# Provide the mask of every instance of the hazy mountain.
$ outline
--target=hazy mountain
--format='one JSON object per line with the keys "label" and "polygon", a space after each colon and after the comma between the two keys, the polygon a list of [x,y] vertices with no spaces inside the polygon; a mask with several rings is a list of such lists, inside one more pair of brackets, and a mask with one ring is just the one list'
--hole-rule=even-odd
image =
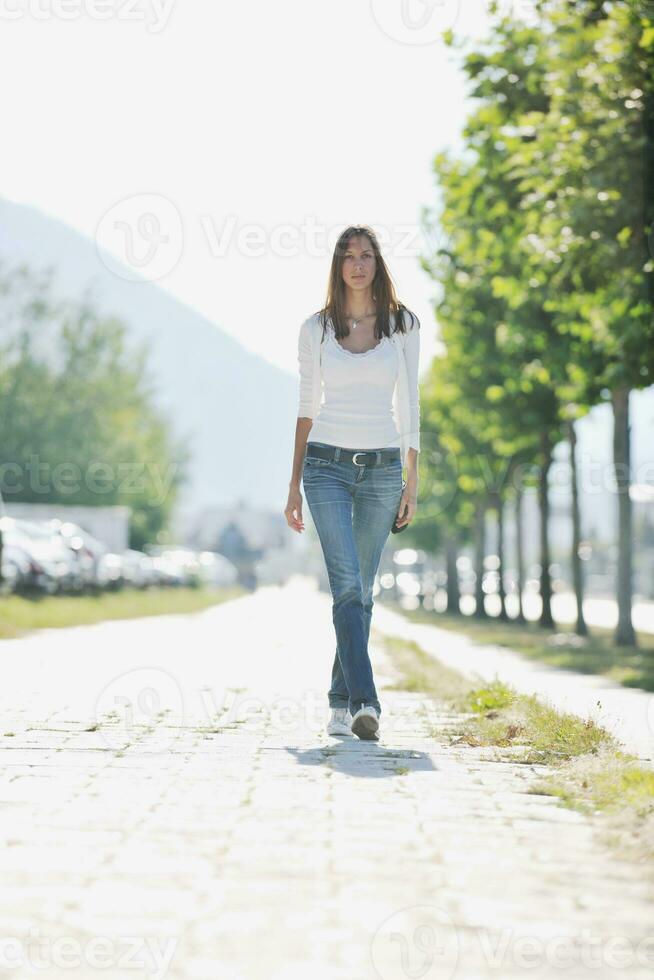
{"label": "hazy mountain", "polygon": [[295,374],[285,372],[240,346],[230,335],[156,284],[145,281],[132,282],[110,272],[99,256],[95,243],[58,220],[33,208],[0,200],[0,256],[11,265],[23,261],[36,269],[53,265],[56,290],[62,297],[79,298],[88,286],[96,309],[116,315],[128,325],[130,335],[137,343],[148,340],[150,375],[156,385],[156,396],[176,434],[187,434],[193,455],[189,468],[189,482],[183,491],[180,510],[187,512],[203,506],[227,504],[243,498],[256,507],[280,509],[285,505],[292,454],[298,384]]}

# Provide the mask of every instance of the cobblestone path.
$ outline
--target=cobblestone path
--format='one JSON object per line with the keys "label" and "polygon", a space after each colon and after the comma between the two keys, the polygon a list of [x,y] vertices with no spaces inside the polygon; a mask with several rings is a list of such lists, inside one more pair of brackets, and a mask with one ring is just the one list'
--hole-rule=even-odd
{"label": "cobblestone path", "polygon": [[383,710],[380,743],[325,735],[326,693],[334,647],[330,599],[296,583],[283,589],[271,588],[193,616],[156,617],[39,633],[0,644],[3,669],[0,793],[1,977],[203,980],[352,980],[566,978],[651,978],[654,953],[651,906],[653,884],[636,864],[620,860],[598,841],[593,821],[529,791],[539,775],[536,767],[493,761],[484,750],[449,745],[447,730],[453,719],[438,703],[413,693],[384,690],[394,671],[379,646],[371,650]]}

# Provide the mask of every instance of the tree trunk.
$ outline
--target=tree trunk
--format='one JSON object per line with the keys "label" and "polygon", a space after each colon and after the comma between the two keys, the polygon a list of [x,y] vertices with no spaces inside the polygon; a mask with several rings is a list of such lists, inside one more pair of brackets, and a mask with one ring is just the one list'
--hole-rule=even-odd
{"label": "tree trunk", "polygon": [[554,628],[554,623],[551,610],[551,599],[552,595],[550,569],[549,537],[548,533],[549,517],[548,477],[552,459],[552,454],[550,442],[547,433],[541,433],[541,464],[539,478],[538,493],[540,513],[540,562],[541,566],[540,581],[540,591],[542,606],[539,623],[542,628]]}
{"label": "tree trunk", "polygon": [[523,520],[522,505],[524,494],[521,486],[517,486],[515,501],[516,545],[517,590],[518,602],[518,614],[514,620],[523,624],[526,620],[523,607],[524,573],[523,529]]}
{"label": "tree trunk", "polygon": [[488,618],[485,607],[483,586],[484,566],[484,561],[486,550],[485,518],[486,514],[486,498],[480,498],[477,503],[476,516],[475,541],[475,618],[483,619]]}
{"label": "tree trunk", "polygon": [[447,612],[454,615],[460,615],[460,589],[457,564],[458,552],[458,543],[455,537],[447,535],[445,543],[446,549],[446,566]]}
{"label": "tree trunk", "polygon": [[499,619],[506,622],[508,618],[506,607],[506,595],[504,585],[504,502],[500,493],[497,498],[497,503],[498,541],[497,545],[498,553],[498,591],[500,602],[500,610]]}
{"label": "tree trunk", "polygon": [[618,610],[618,621],[614,637],[615,645],[637,647],[636,637],[631,618],[632,592],[632,513],[630,495],[630,457],[629,388],[626,384],[618,387],[612,392],[612,401],[614,417],[613,459],[618,499],[618,561],[616,586]]}
{"label": "tree trunk", "polygon": [[576,601],[577,612],[576,627],[576,634],[580,636],[588,636],[588,631],[583,612],[584,585],[583,580],[583,567],[579,552],[581,537],[581,520],[578,487],[578,474],[576,462],[576,452],[577,438],[574,421],[569,421],[569,433],[572,500],[572,552],[571,556],[573,585]]}

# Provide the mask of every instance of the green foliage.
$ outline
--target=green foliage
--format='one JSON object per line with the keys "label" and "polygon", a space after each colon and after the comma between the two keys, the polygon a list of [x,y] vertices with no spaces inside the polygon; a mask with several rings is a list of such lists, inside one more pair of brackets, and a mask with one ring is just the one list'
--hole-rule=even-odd
{"label": "green foliage", "polygon": [[471,690],[466,697],[465,705],[467,710],[481,713],[509,706],[515,699],[516,693],[514,689],[498,679],[485,687]]}
{"label": "green foliage", "polygon": [[[445,352],[435,360],[421,396],[428,411],[430,437],[438,443],[442,457],[421,454],[421,486],[426,485],[425,503],[434,498],[433,486],[443,490],[442,450],[448,454],[447,494],[451,507],[424,509],[422,493],[416,523],[434,519],[444,535],[453,534],[462,541],[470,534],[476,501],[508,496],[512,474],[522,461],[535,464],[526,482],[533,483],[552,446],[566,435],[567,420],[582,417],[615,386],[643,387],[654,382],[654,233],[654,40],[642,5],[541,0],[537,6],[538,20],[527,25],[495,8],[490,35],[481,48],[465,55],[463,65],[476,106],[463,127],[464,151],[457,160],[450,151],[437,153],[432,166],[439,185],[439,207],[422,210],[426,239],[438,244],[420,259],[422,267],[441,287],[434,307]],[[457,47],[451,31],[445,43]]]}
{"label": "green foliage", "polygon": [[1,490],[6,501],[61,503],[95,506],[126,505],[131,509],[131,546],[140,547],[166,525],[188,459],[181,445],[172,444],[168,423],[153,405],[151,388],[146,373],[146,349],[129,349],[126,326],[114,318],[99,316],[87,301],[64,303],[53,300],[50,279],[39,278],[24,266],[17,270],[0,270],[0,315],[2,324],[0,370],[0,426],[3,436],[0,446]]}

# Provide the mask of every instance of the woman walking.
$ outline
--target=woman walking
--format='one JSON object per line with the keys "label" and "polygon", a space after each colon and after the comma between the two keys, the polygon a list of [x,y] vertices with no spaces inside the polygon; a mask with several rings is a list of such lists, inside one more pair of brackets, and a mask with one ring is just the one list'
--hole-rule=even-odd
{"label": "woman walking", "polygon": [[332,259],[326,306],[301,324],[298,343],[299,401],[292,475],[285,515],[290,528],[303,532],[301,481],[321,545],[333,599],[332,617],[336,635],[336,650],[328,696],[331,713],[328,734],[354,734],[363,739],[377,739],[381,712],[368,651],[375,576],[389,532],[407,527],[417,510],[417,462],[420,421],[418,382],[419,321],[397,298],[374,231],[367,226],[349,226],[339,237]]}

